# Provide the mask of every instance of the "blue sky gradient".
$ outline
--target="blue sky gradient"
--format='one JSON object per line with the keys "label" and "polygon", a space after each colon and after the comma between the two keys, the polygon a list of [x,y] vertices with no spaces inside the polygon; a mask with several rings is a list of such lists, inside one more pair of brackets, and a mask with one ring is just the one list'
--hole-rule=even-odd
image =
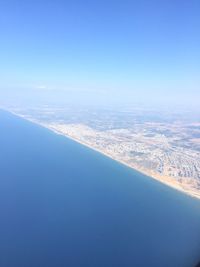
{"label": "blue sky gradient", "polygon": [[185,103],[192,105],[198,105],[200,98],[200,1],[168,0],[114,1],[110,0],[92,1],[36,1],[11,1],[7,0],[0,3],[0,87],[1,95],[7,96],[7,92],[17,93],[21,90],[25,94],[34,94],[35,90],[44,91],[48,95],[50,91],[56,94],[60,91],[66,91],[66,98],[69,94],[81,95],[80,101],[105,101],[114,97],[117,102],[149,102],[172,103],[176,104]]}

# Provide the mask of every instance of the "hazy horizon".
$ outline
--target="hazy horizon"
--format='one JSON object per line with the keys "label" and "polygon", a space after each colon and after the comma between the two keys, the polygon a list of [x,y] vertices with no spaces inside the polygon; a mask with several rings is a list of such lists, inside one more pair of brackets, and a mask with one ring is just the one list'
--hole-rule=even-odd
{"label": "hazy horizon", "polygon": [[154,106],[182,106],[198,108],[200,96],[199,86],[200,82],[200,20],[199,16],[200,6],[199,1],[122,1],[103,1],[99,2],[89,1],[85,2],[79,1],[68,2],[62,1],[51,2],[42,0],[32,2],[22,1],[2,1],[1,6],[0,29],[1,34],[0,53],[1,60],[0,67],[0,96],[1,102],[8,102],[14,99],[21,101],[49,101],[53,99],[58,102],[64,99],[75,104],[110,105],[130,105],[137,104]]}

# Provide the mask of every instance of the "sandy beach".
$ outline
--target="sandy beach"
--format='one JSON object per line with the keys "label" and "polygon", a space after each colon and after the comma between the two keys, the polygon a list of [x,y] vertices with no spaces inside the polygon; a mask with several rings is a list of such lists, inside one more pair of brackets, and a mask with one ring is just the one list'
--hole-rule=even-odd
{"label": "sandy beach", "polygon": [[159,176],[145,170],[138,169],[136,165],[134,167],[128,164],[124,161],[116,158],[103,151],[96,148],[88,144],[61,132],[45,125],[44,124],[32,119],[30,119],[24,116],[8,110],[6,110],[14,115],[22,118],[31,122],[47,129],[59,135],[65,136],[65,137],[70,139],[97,152],[102,154],[107,157],[130,168],[143,174],[147,176],[147,178],[156,180],[157,181],[167,186],[185,194],[191,197],[196,198],[200,200],[200,193],[196,190],[188,190],[187,188],[183,188],[183,186],[179,183],[169,178],[170,177]]}

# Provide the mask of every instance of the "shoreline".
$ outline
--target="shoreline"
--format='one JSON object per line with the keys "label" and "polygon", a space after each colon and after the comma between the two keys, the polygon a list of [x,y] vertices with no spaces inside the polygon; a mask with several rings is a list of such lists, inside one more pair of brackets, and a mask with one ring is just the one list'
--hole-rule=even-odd
{"label": "shoreline", "polygon": [[199,194],[195,194],[192,190],[191,192],[188,190],[183,189],[180,185],[177,184],[177,185],[163,180],[153,176],[141,170],[135,168],[125,162],[121,160],[119,160],[106,153],[83,142],[68,135],[67,135],[55,130],[41,124],[37,124],[57,134],[65,137],[70,139],[71,140],[88,148],[105,156],[112,160],[116,161],[116,162],[121,164],[129,168],[134,171],[146,176],[146,178],[155,180],[156,181],[162,184],[183,194],[196,199],[200,200],[200,192]]}
{"label": "shoreline", "polygon": [[138,168],[135,168],[122,160],[120,160],[108,154],[103,151],[92,146],[79,140],[52,128],[45,125],[33,119],[30,119],[26,117],[25,116],[6,109],[2,109],[8,112],[25,120],[40,126],[47,129],[56,134],[60,135],[86,147],[107,157],[117,162],[118,163],[122,164],[130,169],[140,173],[141,174],[146,176],[147,178],[152,179],[170,188],[180,192],[190,197],[200,200],[200,191],[199,194],[191,190],[187,190],[181,187],[182,186],[175,181],[174,182],[166,181],[161,178],[156,177],[154,176],[150,173],[143,171]]}

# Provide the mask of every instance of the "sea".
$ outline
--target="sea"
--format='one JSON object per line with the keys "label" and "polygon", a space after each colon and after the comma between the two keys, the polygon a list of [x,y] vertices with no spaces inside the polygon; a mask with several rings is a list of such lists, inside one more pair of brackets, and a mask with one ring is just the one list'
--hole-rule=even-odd
{"label": "sea", "polygon": [[200,259],[200,200],[188,196],[156,181],[93,150],[40,126],[2,110],[0,114],[0,267],[194,267]]}

